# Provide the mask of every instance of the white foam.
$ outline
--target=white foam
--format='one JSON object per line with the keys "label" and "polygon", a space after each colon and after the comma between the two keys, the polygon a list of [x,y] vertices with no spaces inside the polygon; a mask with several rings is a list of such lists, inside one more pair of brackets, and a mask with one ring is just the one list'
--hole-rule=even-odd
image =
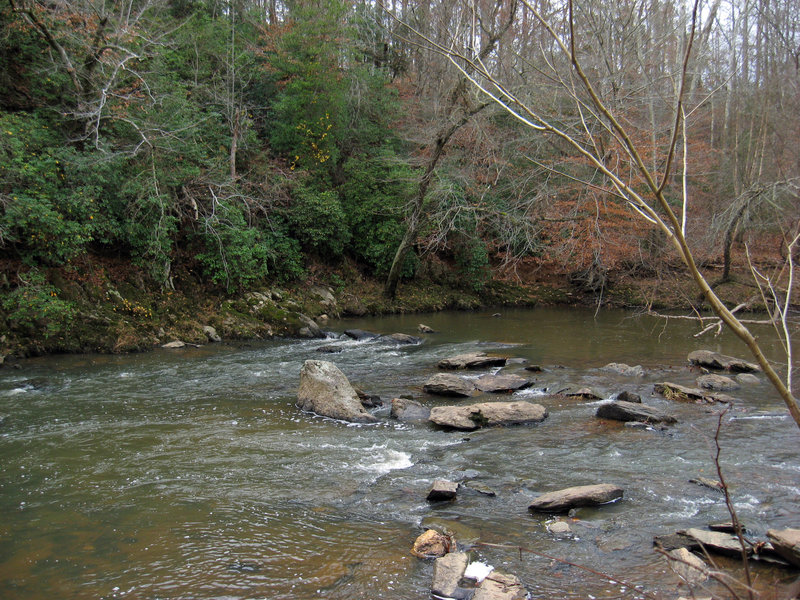
{"label": "white foam", "polygon": [[494,569],[494,567],[485,563],[475,561],[469,564],[464,573],[463,577],[469,579],[473,580],[477,583],[482,582]]}
{"label": "white foam", "polygon": [[414,466],[409,453],[393,450],[386,450],[384,454],[379,456],[375,456],[373,461],[368,463],[364,462],[358,465],[358,468],[365,471],[376,472],[380,474],[384,474],[394,470],[399,470]]}

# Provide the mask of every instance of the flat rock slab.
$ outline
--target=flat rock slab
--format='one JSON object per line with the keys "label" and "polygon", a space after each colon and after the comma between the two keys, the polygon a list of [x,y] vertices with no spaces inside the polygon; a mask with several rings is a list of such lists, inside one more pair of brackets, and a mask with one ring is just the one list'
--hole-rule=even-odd
{"label": "flat rock slab", "polygon": [[677,422],[674,417],[663,412],[658,409],[642,404],[618,400],[599,406],[596,415],[597,417],[625,422],[633,421],[649,423],[660,423],[673,424]]}
{"label": "flat rock slab", "polygon": [[692,388],[673,383],[665,382],[654,384],[654,391],[660,394],[670,400],[686,401],[702,403],[733,403],[735,399],[727,395],[697,388]]}
{"label": "flat rock slab", "polygon": [[471,396],[475,389],[474,383],[471,381],[453,374],[441,373],[433,376],[424,383],[423,389],[426,393],[443,396],[458,397],[467,397]]}
{"label": "flat rock slab", "polygon": [[431,594],[443,598],[452,598],[467,597],[463,594],[460,594],[459,584],[467,568],[469,560],[468,554],[464,552],[453,552],[436,559],[434,563],[433,576],[431,587]]}
{"label": "flat rock slab", "polygon": [[[703,547],[709,551],[728,556],[740,557],[742,549],[739,539],[735,536],[727,533],[706,530],[695,528],[691,528],[679,533],[687,535],[699,543]],[[745,545],[746,550],[748,555],[752,553],[752,547]]]}
{"label": "flat rock slab", "polygon": [[597,485],[577,486],[546,493],[536,498],[529,506],[529,510],[536,512],[565,512],[573,508],[588,506],[595,506],[605,504],[623,498],[623,488],[610,484],[595,484]]}
{"label": "flat rock slab", "polygon": [[517,390],[526,388],[531,386],[532,382],[525,378],[512,374],[505,375],[483,375],[475,381],[475,387],[483,392],[498,393],[511,393]]}
{"label": "flat rock slab", "polygon": [[528,597],[527,591],[523,586],[520,580],[514,575],[492,572],[479,585],[476,590],[472,600],[523,600]]}
{"label": "flat rock slab", "polygon": [[548,416],[547,409],[540,405],[524,401],[514,402],[489,402],[474,404],[466,406],[451,406],[435,407],[431,410],[430,421],[440,426],[463,430],[473,430],[486,426],[497,426],[541,422]]}
{"label": "flat rock slab", "polygon": [[456,497],[459,483],[437,478],[434,482],[430,490],[427,495],[426,499],[430,502],[453,500]]}
{"label": "flat rock slab", "polygon": [[338,367],[329,361],[315,360],[307,360],[301,369],[300,376],[300,383],[297,394],[298,400],[297,404],[300,409],[336,419],[354,422],[373,422],[378,419],[364,409],[356,391]]}
{"label": "flat rock slab", "polygon": [[800,568],[800,529],[789,529],[779,530],[771,529],[767,531],[767,536],[771,541],[775,551],[793,565]]}
{"label": "flat rock slab", "polygon": [[703,389],[718,391],[731,391],[739,389],[741,386],[738,382],[726,376],[714,374],[708,374],[698,377],[696,381],[698,386]]}
{"label": "flat rock slab", "polygon": [[498,366],[505,366],[507,359],[503,357],[488,356],[485,352],[475,352],[458,355],[448,358],[442,359],[438,364],[438,368],[451,370],[462,369],[475,369]]}
{"label": "flat rock slab", "polygon": [[395,333],[388,335],[379,337],[381,341],[382,340],[387,341],[395,343],[399,345],[414,345],[422,343],[422,339],[417,337],[406,334],[400,333]]}
{"label": "flat rock slab", "polygon": [[728,356],[715,352],[707,350],[699,350],[689,353],[688,357],[688,361],[692,364],[704,367],[711,369],[724,370],[735,372],[760,372],[762,368],[758,365],[738,358]]}
{"label": "flat rock slab", "polygon": [[679,548],[668,552],[669,565],[672,571],[682,579],[690,584],[697,584],[701,583],[707,579],[709,568],[704,561],[685,548]]}

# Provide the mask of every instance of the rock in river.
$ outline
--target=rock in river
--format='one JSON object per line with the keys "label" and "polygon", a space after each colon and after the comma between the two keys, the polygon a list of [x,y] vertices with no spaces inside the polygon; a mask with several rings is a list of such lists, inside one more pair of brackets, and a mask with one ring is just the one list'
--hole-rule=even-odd
{"label": "rock in river", "polygon": [[[682,533],[697,541],[703,547],[709,551],[728,556],[741,557],[742,547],[738,538],[734,535],[726,533],[695,528],[691,528],[678,533]],[[745,543],[745,549],[748,555],[752,553],[752,547]]]}
{"label": "rock in river", "polygon": [[730,403],[734,402],[734,398],[725,394],[715,393],[698,388],[692,388],[673,383],[665,382],[654,384],[654,391],[662,395],[669,400],[687,401],[711,403],[717,402],[724,403]]}
{"label": "rock in river", "polygon": [[475,381],[475,385],[480,391],[495,393],[511,393],[514,391],[528,387],[533,383],[527,379],[514,374],[502,375],[487,375],[482,376]]}
{"label": "rock in river", "polygon": [[514,402],[489,402],[474,404],[466,406],[449,406],[435,407],[431,410],[430,421],[441,426],[463,430],[472,430],[485,426],[511,425],[544,421],[547,416],[547,411],[543,406],[525,401],[518,401]]}
{"label": "rock in river", "polygon": [[433,558],[445,556],[454,547],[455,543],[451,537],[438,532],[432,529],[428,529],[416,539],[411,550],[412,554],[420,558]]}
{"label": "rock in river", "polygon": [[624,490],[618,486],[610,484],[597,484],[595,485],[577,486],[546,493],[536,498],[529,506],[529,510],[537,512],[566,512],[573,508],[605,504],[621,498]]}
{"label": "rock in river", "polygon": [[475,388],[471,381],[453,374],[440,373],[433,376],[424,384],[423,390],[427,393],[444,396],[466,397],[471,396]]}
{"label": "rock in river", "polygon": [[401,421],[427,421],[430,416],[430,409],[418,402],[410,399],[402,398],[394,398],[391,402],[391,411],[390,416]]}
{"label": "rock in river", "polygon": [[715,374],[708,374],[698,377],[696,381],[699,387],[705,389],[717,391],[730,391],[738,389],[742,386],[739,383],[728,377]]}
{"label": "rock in river", "polygon": [[673,424],[677,422],[675,418],[655,408],[640,403],[636,403],[617,400],[609,403],[600,405],[596,413],[596,417],[626,422],[631,421],[635,421],[649,423],[662,423]]}
{"label": "rock in river", "polygon": [[427,501],[433,502],[449,500],[455,499],[459,485],[458,483],[442,479],[437,479],[434,482],[426,498]]}
{"label": "rock in river", "polygon": [[363,330],[359,329],[350,329],[344,331],[344,335],[352,339],[360,341],[364,341],[374,339],[380,337],[380,335],[376,333]]}
{"label": "rock in river", "polygon": [[766,532],[773,545],[776,552],[796,567],[800,567],[800,529],[788,529],[780,530],[771,529]]}
{"label": "rock in river", "polygon": [[303,410],[337,419],[355,422],[373,422],[378,419],[364,409],[356,391],[342,372],[332,362],[319,360],[306,360],[300,372],[300,383],[298,391],[298,406]]}
{"label": "rock in river", "polygon": [[688,360],[692,364],[712,369],[723,370],[728,370],[734,372],[757,372],[761,371],[761,367],[756,364],[708,350],[700,350],[689,353]]}
{"label": "rock in river", "polygon": [[474,369],[498,366],[505,366],[507,359],[504,357],[496,357],[488,356],[482,352],[473,352],[459,355],[444,359],[438,362],[438,367],[442,369]]}

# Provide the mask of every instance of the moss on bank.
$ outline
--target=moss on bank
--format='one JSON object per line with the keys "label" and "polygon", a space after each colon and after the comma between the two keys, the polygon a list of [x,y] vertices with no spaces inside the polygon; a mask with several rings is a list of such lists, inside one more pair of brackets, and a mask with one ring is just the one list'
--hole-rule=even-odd
{"label": "moss on bank", "polygon": [[[619,278],[604,290],[587,292],[571,284],[568,278],[555,275],[532,282],[490,280],[478,290],[456,288],[429,280],[403,282],[394,301],[382,295],[382,282],[361,276],[356,269],[311,268],[308,280],[290,285],[261,285],[229,295],[201,281],[191,272],[177,273],[173,280],[174,290],[148,283],[142,272],[133,267],[106,262],[87,263],[80,269],[52,269],[42,273],[30,271],[19,277],[7,268],[0,283],[5,298],[0,309],[0,358],[31,356],[52,353],[121,353],[142,351],[177,340],[196,345],[209,342],[209,326],[223,339],[265,339],[277,336],[291,337],[304,335],[311,319],[323,325],[329,318],[449,310],[468,310],[496,306],[575,305],[601,305],[610,307],[671,309],[704,308],[690,280],[680,272],[655,278]],[[732,306],[753,298],[753,287],[736,281],[717,288],[725,301]]]}

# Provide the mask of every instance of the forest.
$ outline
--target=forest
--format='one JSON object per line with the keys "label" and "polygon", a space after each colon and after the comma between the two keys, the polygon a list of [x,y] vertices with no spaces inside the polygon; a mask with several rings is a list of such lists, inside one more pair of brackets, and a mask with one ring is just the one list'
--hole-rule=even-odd
{"label": "forest", "polygon": [[[701,267],[712,269],[715,286],[736,279],[735,270],[784,273],[797,257],[800,207],[800,8],[799,0],[699,0],[694,4],[661,1],[398,0],[347,2],[343,0],[8,0],[0,5],[0,284],[4,355],[24,338],[36,338],[38,350],[75,350],[67,341],[77,322],[95,319],[84,307],[110,300],[133,330],[151,322],[173,295],[207,293],[231,298],[251,290],[309,282],[344,289],[375,281],[390,311],[404,285],[427,281],[480,296],[499,280],[524,285],[556,280],[595,301],[624,278],[661,279],[682,263],[656,222],[662,217],[631,200],[651,185],[642,174],[652,172],[659,197],[683,218],[680,225]],[[127,349],[119,334],[107,349]],[[590,91],[575,76],[577,63]]]}

